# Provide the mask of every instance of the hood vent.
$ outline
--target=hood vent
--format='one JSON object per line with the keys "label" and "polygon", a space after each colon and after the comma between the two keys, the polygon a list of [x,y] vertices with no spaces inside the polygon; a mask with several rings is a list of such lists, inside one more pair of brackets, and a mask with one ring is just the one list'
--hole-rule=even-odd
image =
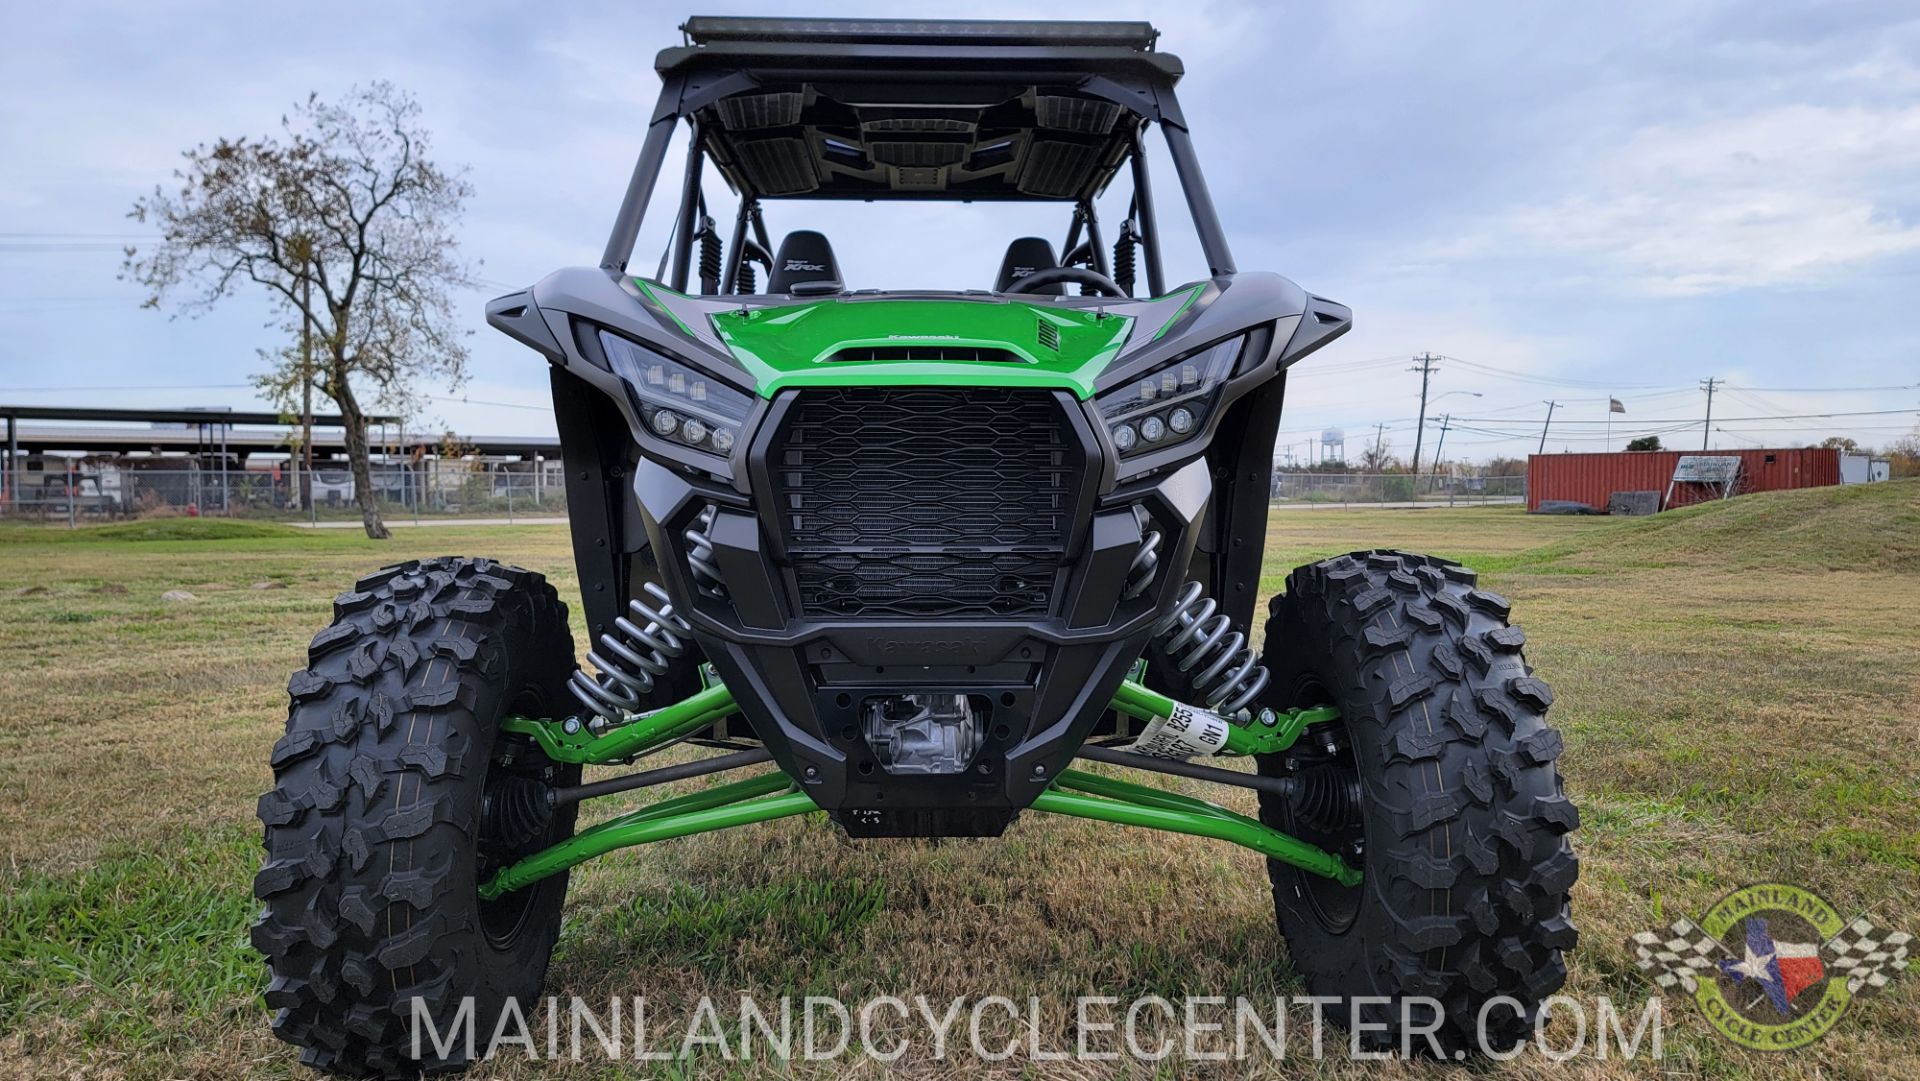
{"label": "hood vent", "polygon": [[1007,349],[986,347],[927,344],[900,344],[898,345],[856,347],[839,350],[830,358],[834,362],[927,362],[1022,363],[1022,357]]}

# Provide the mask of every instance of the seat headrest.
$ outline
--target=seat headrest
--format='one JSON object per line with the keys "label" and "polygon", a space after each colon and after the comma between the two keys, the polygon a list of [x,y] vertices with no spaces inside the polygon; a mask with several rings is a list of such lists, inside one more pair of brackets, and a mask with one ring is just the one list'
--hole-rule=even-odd
{"label": "seat headrest", "polygon": [[788,234],[782,242],[774,259],[766,290],[770,294],[792,293],[795,284],[831,282],[838,286],[842,283],[841,274],[830,243],[820,232],[808,230],[796,230]]}
{"label": "seat headrest", "polygon": [[[1011,242],[1003,259],[995,284],[995,292],[1004,291],[1018,280],[1040,270],[1055,268],[1059,265],[1052,244],[1044,238],[1030,236],[1016,239]],[[1032,290],[1036,295],[1065,295],[1065,283],[1057,283]]]}

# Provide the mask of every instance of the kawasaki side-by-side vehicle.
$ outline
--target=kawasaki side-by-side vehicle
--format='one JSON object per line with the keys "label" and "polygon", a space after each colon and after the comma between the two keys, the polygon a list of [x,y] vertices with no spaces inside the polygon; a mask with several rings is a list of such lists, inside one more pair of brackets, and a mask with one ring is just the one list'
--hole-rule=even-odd
{"label": "kawasaki side-by-side vehicle", "polygon": [[[629,846],[802,815],[826,815],[852,838],[996,836],[1023,819],[1056,814],[1211,838],[1263,855],[1293,974],[1338,1020],[1396,1047],[1402,1030],[1432,1030],[1442,1051],[1514,1044],[1565,977],[1576,812],[1561,789],[1548,687],[1530,673],[1506,602],[1445,558],[1364,550],[1292,570],[1254,645],[1275,438],[1289,367],[1348,330],[1350,311],[1273,274],[1237,269],[1173,87],[1183,68],[1144,23],[694,19],[656,62],[664,86],[599,267],[567,269],[487,305],[487,321],[548,362],[590,652],[578,668],[567,608],[540,574],[476,557],[405,562],[358,581],[291,680],[288,729],[274,750],[254,942],[270,963],[274,1029],[317,1067],[354,1076],[458,1067],[465,1048],[413,1058],[416,1013],[448,1033],[464,1008],[484,1038],[510,998],[533,1008],[559,931],[570,867]],[[897,201],[944,201],[972,214],[1058,212],[1059,237],[977,235],[982,253],[1006,251],[996,278],[907,291],[852,279],[812,213],[861,214]],[[662,173],[668,252],[651,278],[627,269]],[[575,831],[584,801],[729,774]],[[1207,276],[1169,285],[1165,250],[1189,221]],[[1210,784],[1254,792],[1257,818],[1190,794]],[[842,249],[915,249],[915,236],[844,236]],[[919,273],[938,275],[949,254],[918,249]],[[584,781],[583,766],[622,764],[628,771]],[[1208,757],[1251,759],[1251,770],[1201,764]],[[708,206],[719,179],[738,205]],[[1288,139],[1282,110],[1262,139]],[[676,745],[668,766],[638,761]]]}

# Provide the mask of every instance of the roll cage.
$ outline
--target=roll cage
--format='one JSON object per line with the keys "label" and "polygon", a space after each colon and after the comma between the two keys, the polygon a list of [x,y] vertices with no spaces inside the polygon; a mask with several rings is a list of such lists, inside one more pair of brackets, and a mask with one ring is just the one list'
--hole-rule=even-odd
{"label": "roll cage", "polygon": [[[686,44],[660,52],[655,64],[664,84],[600,264],[605,271],[626,272],[675,131],[685,124],[689,146],[676,217],[659,280],[680,293],[733,294],[749,261],[772,261],[762,203],[790,199],[875,199],[1056,202],[1072,206],[1060,262],[1110,273],[1109,249],[1094,201],[1124,168],[1135,190],[1128,214],[1113,239],[1138,248],[1149,296],[1166,293],[1166,269],[1144,138],[1150,125],[1161,130],[1211,276],[1232,275],[1236,269],[1173,89],[1184,69],[1177,57],[1153,50],[1157,30],[1138,22],[1085,23],[971,20],[853,20],[696,17],[681,26]],[[706,168],[716,168],[739,199],[724,246],[700,185]],[[700,274],[693,276],[695,248],[701,248]]]}

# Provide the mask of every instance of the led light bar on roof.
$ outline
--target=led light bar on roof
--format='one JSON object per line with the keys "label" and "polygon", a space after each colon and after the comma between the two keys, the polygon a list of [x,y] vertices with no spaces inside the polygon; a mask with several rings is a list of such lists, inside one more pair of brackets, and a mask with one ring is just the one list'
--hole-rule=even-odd
{"label": "led light bar on roof", "polygon": [[1159,33],[1149,23],[1112,21],[815,19],[696,16],[688,19],[680,28],[694,44],[770,42],[868,44],[953,44],[1111,47],[1150,50]]}

